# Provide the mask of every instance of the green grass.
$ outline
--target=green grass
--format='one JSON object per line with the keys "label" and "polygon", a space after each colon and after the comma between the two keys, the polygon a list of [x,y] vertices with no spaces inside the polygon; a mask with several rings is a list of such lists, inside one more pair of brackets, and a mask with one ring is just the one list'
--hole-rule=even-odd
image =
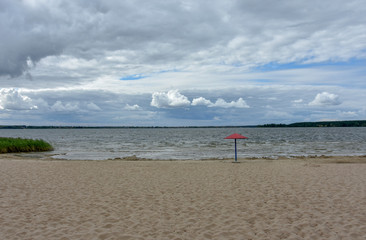
{"label": "green grass", "polygon": [[49,151],[53,150],[53,148],[50,144],[43,140],[38,139],[36,140],[32,139],[12,138],[8,138],[0,137],[0,153],[8,153],[29,152],[34,152]]}

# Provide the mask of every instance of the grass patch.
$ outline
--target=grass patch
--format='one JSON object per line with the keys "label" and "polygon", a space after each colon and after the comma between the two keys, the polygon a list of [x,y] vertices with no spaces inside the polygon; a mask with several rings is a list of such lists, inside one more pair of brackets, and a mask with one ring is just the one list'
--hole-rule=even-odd
{"label": "grass patch", "polygon": [[36,140],[32,139],[12,138],[8,138],[0,137],[0,153],[8,153],[29,152],[34,152],[49,151],[53,150],[53,148],[50,144],[43,140],[39,139]]}

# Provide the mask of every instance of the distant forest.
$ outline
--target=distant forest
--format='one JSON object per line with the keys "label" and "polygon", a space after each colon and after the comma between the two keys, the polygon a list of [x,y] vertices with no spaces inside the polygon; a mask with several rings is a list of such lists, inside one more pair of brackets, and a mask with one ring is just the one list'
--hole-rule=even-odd
{"label": "distant forest", "polygon": [[269,124],[259,125],[256,127],[366,127],[366,120],[355,120],[351,121],[330,121],[310,122],[302,122],[287,124]]}
{"label": "distant forest", "polygon": [[118,127],[118,126],[113,127],[107,126],[96,126],[92,127],[88,126],[38,126],[16,125],[0,125],[0,129],[70,129],[75,128],[73,129],[94,128],[227,128],[250,127],[268,128],[291,127],[366,127],[366,120],[354,120],[352,121],[331,121],[309,122],[302,122],[287,124],[270,124],[246,126],[200,126],[164,127],[157,127],[152,126],[148,127],[126,126],[122,126]]}

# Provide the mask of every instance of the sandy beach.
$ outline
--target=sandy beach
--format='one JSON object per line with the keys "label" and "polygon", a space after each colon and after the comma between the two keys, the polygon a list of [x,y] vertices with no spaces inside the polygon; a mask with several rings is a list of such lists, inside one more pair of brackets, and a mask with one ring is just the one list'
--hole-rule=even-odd
{"label": "sandy beach", "polygon": [[227,161],[62,161],[35,159],[26,159],[9,155],[0,155],[0,239],[194,239],[366,239],[366,157],[308,158],[288,160],[243,160],[237,164]]}

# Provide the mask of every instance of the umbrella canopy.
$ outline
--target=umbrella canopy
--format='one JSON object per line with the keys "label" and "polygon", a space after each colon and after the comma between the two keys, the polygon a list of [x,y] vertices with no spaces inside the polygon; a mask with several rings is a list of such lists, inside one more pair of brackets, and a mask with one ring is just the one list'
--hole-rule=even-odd
{"label": "umbrella canopy", "polygon": [[231,135],[226,137],[225,139],[248,139],[248,138],[237,133],[235,133]]}
{"label": "umbrella canopy", "polygon": [[235,141],[235,162],[237,162],[237,150],[236,143],[236,139],[248,139],[248,137],[243,136],[237,133],[235,133],[233,134],[228,136],[224,139],[234,139]]}

